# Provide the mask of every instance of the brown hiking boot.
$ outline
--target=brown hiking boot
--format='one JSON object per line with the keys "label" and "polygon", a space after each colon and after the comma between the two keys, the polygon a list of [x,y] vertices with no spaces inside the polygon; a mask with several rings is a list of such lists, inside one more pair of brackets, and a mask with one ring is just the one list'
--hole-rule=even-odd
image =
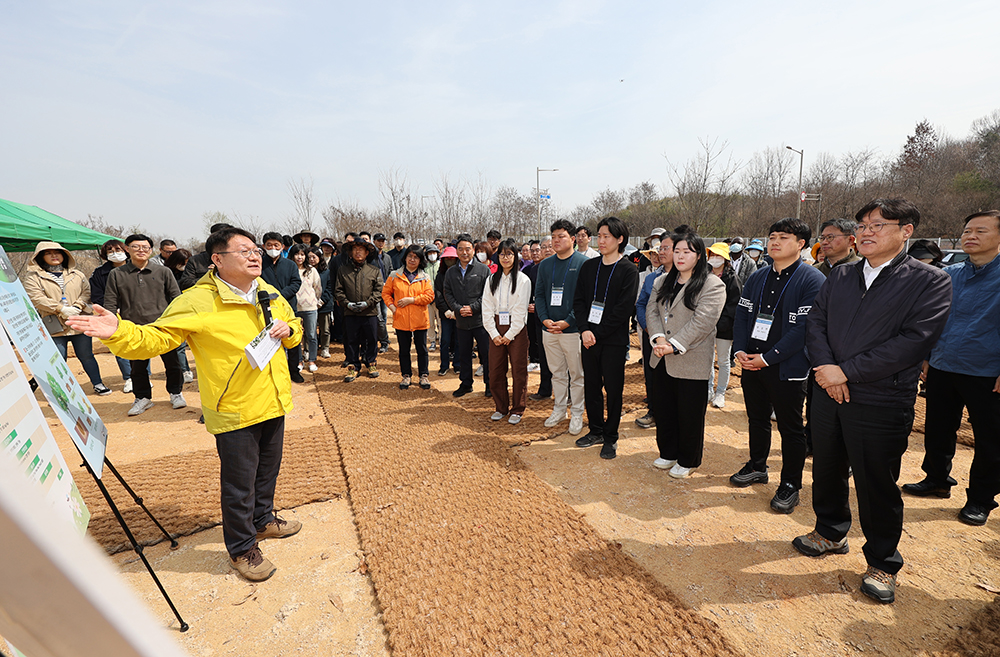
{"label": "brown hiking boot", "polygon": [[275,515],[273,520],[265,525],[265,527],[257,532],[257,540],[260,541],[269,538],[284,538],[298,533],[302,527],[302,523],[296,520],[287,521]]}
{"label": "brown hiking boot", "polygon": [[357,371],[353,365],[348,365],[348,371],[344,378],[344,382],[352,382],[356,379],[357,375]]}
{"label": "brown hiking boot", "polygon": [[252,549],[231,562],[232,567],[243,576],[247,580],[256,582],[266,580],[272,576],[277,568],[266,558],[262,554],[259,546],[255,545]]}

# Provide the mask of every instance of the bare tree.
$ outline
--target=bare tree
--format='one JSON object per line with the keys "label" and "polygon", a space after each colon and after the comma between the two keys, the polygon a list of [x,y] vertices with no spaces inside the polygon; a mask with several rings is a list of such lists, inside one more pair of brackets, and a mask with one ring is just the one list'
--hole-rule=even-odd
{"label": "bare tree", "polygon": [[731,219],[730,213],[737,198],[737,175],[742,165],[725,154],[729,143],[699,139],[703,152],[690,160],[682,167],[670,163],[668,158],[668,178],[675,191],[674,208],[678,219],[694,228],[704,235],[723,234]]}
{"label": "bare tree", "polygon": [[603,217],[613,216],[621,213],[626,205],[626,196],[624,192],[620,191],[613,191],[608,187],[596,194],[592,200],[591,204],[598,216]]}
{"label": "bare tree", "polygon": [[506,236],[523,236],[536,234],[537,230],[536,208],[533,200],[519,193],[516,188],[509,186],[500,186],[492,196],[489,208],[490,223]]}
{"label": "bare tree", "polygon": [[397,168],[386,170],[380,170],[378,188],[382,203],[379,211],[376,215],[386,233],[400,231],[406,233],[411,227],[416,228],[415,219],[420,216],[414,204],[414,194],[407,176],[403,171]]}
{"label": "bare tree", "polygon": [[[490,229],[499,227],[491,224],[490,203],[493,193],[491,186],[480,171],[475,179],[467,182],[466,187],[468,191],[468,218],[470,225],[479,235],[484,236]],[[508,234],[501,229],[502,234]]]}
{"label": "bare tree", "polygon": [[302,231],[312,231],[316,211],[313,194],[313,181],[311,177],[309,179],[301,178],[287,181],[287,189],[292,202],[292,213],[285,222],[285,228],[290,235]]}
{"label": "bare tree", "polygon": [[355,199],[349,199],[343,200],[339,199],[329,204],[322,212],[328,232],[341,239],[348,232],[356,232],[368,228],[373,214]]}
{"label": "bare tree", "polygon": [[[761,235],[776,220],[789,215],[789,200],[798,201],[794,197],[793,178],[794,160],[790,151],[781,147],[770,147],[761,152],[756,152],[743,171],[741,178],[741,186],[743,194],[743,215],[740,229],[748,235]],[[790,210],[794,213],[794,207]]]}
{"label": "bare tree", "polygon": [[437,223],[433,226],[434,232],[452,236],[462,231],[468,220],[468,211],[465,187],[452,183],[447,174],[442,174],[434,184],[435,194],[435,208],[437,212]]}

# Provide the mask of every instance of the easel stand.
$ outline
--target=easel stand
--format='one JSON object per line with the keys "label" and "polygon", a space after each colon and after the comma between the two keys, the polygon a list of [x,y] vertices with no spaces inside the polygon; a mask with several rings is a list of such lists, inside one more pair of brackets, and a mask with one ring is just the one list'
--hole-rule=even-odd
{"label": "easel stand", "polygon": [[[133,549],[142,561],[159,590],[180,624],[180,632],[186,632],[190,626],[183,620],[161,583],[143,552],[143,548],[137,541],[127,525],[124,519],[101,479],[97,477],[84,458],[83,465],[94,480],[131,544]],[[107,467],[130,495],[135,503],[140,506],[157,527],[170,542],[171,549],[176,549],[178,544],[155,518],[144,504],[143,499],[138,496],[114,467],[110,461],[105,457],[104,462]]]}

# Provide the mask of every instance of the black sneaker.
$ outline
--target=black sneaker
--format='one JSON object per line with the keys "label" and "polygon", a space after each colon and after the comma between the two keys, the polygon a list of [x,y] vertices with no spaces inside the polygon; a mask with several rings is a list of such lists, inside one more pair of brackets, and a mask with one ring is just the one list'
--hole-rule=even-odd
{"label": "black sneaker", "polygon": [[529,395],[529,399],[533,401],[538,401],[550,398],[552,394],[546,394],[534,393]]}
{"label": "black sneaker", "polygon": [[471,386],[461,386],[452,393],[453,397],[458,398],[463,396],[473,391]]}
{"label": "black sneaker", "polygon": [[616,443],[604,443],[601,450],[600,455],[602,459],[610,460],[616,458]]}
{"label": "black sneaker", "polygon": [[438,370],[438,376],[444,376],[448,374],[449,368],[448,366],[444,366]]}
{"label": "black sneaker", "polygon": [[753,467],[752,463],[747,462],[739,472],[730,477],[730,482],[733,486],[740,487],[746,487],[758,483],[768,483],[769,478],[767,471],[756,471]]}
{"label": "black sneaker", "polygon": [[112,392],[112,390],[102,383],[97,383],[99,384],[94,385],[94,391],[97,395],[102,396],[110,395]]}
{"label": "black sneaker", "polygon": [[773,510],[780,513],[790,514],[799,503],[799,492],[793,484],[786,482],[782,482],[771,501],[770,505]]}
{"label": "black sneaker", "polygon": [[651,412],[647,412],[645,415],[635,420],[635,424],[639,427],[643,429],[647,429],[655,427],[655,420]]}
{"label": "black sneaker", "polygon": [[305,381],[302,375],[297,371],[292,371],[290,377],[291,375],[291,381],[297,383],[304,383]]}
{"label": "black sneaker", "polygon": [[575,445],[578,447],[584,448],[599,444],[603,444],[604,440],[602,435],[588,433],[575,441]]}

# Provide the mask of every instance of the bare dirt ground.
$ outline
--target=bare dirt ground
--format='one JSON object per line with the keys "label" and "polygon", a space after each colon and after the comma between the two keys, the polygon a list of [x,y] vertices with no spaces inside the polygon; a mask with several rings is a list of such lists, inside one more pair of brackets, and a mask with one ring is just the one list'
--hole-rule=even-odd
{"label": "bare dirt ground", "polygon": [[[906,498],[906,521],[900,549],[907,563],[900,575],[896,604],[881,607],[858,592],[864,565],[860,527],[851,530],[851,553],[816,560],[797,555],[790,539],[813,528],[808,461],[802,503],[791,516],[773,514],[767,505],[777,483],[735,490],[726,479],[745,462],[747,435],[740,391],[728,392],[726,409],[708,409],[705,463],[689,480],[676,481],[650,466],[656,455],[654,431],[637,429],[627,415],[616,461],[601,461],[596,448],[576,449],[568,433],[514,448],[527,465],[611,542],[616,544],[695,610],[718,624],[726,636],[748,654],[779,657],[795,655],[921,655],[943,651],[977,612],[993,601],[1000,579],[1000,549],[995,520],[978,529],[960,524],[955,517],[962,504],[972,450],[959,445],[954,472],[960,483],[951,500]],[[349,498],[309,504],[283,513],[305,523],[299,536],[261,546],[279,570],[271,580],[253,586],[230,570],[218,526],[180,539],[177,551],[160,542],[145,552],[191,629],[175,637],[191,655],[385,655],[389,652],[376,597],[365,569]],[[214,448],[214,440],[199,423],[197,384],[184,386],[189,409],[171,410],[163,386],[162,366],[153,361],[155,407],[137,419],[125,417],[133,396],[121,393],[121,379],[111,356],[100,354],[105,383],[116,391],[110,397],[92,399],[110,430],[108,457],[118,466],[184,452]],[[111,556],[134,591],[165,624],[176,630],[178,625],[135,553],[126,552]],[[330,432],[307,373],[307,384],[294,387],[296,410],[287,418],[289,430],[312,427]],[[900,483],[921,479],[922,435],[912,435]],[[448,394],[457,384],[455,375],[431,378],[436,388]],[[71,464],[76,453],[61,429],[54,430]],[[532,402],[528,412],[548,415],[550,401]],[[777,444],[772,451],[772,471],[781,468]],[[87,380],[74,358],[70,364],[82,382]],[[87,499],[92,510],[104,501]],[[537,387],[537,375],[531,375],[531,391]]]}

